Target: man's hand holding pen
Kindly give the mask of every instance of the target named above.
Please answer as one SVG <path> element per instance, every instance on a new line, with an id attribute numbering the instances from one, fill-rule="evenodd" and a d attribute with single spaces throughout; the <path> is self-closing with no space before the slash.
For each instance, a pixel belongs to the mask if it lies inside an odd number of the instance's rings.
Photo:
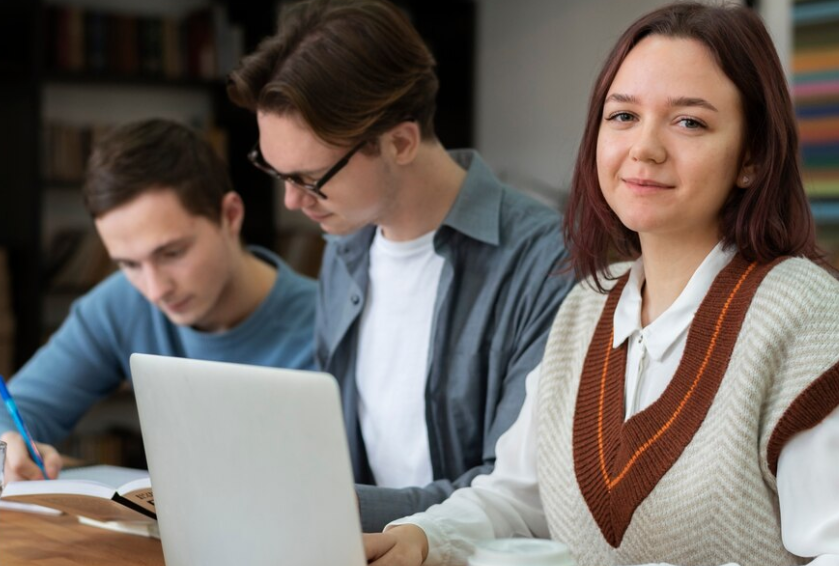
<path id="1" fill-rule="evenodd" d="M 44 479 L 42 471 L 30 457 L 26 443 L 18 432 L 10 432 L 3 434 L 0 439 L 8 443 L 5 468 L 5 481 L 40 480 Z M 62 461 L 60 455 L 56 449 L 49 444 L 36 443 L 44 462 L 44 466 L 49 479 L 56 479 L 62 466 Z"/>

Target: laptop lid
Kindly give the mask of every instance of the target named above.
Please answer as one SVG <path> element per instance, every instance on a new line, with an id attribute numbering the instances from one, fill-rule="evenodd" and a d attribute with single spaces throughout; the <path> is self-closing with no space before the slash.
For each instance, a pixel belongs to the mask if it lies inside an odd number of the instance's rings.
<path id="1" fill-rule="evenodd" d="M 359 566 L 366 564 L 337 382 L 330 374 L 138 354 L 133 354 L 130 361 L 143 438 L 153 488 L 166 566 L 228 566 L 232 564 L 318 566 L 332 564 Z"/>

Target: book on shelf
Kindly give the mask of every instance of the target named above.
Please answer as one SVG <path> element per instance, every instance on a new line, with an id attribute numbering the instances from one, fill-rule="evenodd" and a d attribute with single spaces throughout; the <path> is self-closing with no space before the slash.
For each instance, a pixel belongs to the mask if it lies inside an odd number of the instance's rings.
<path id="1" fill-rule="evenodd" d="M 48 250 L 45 274 L 50 289 L 55 290 L 65 289 L 79 293 L 85 292 L 114 272 L 115 268 L 98 234 L 91 228 L 68 228 L 58 231 L 53 237 Z"/>
<path id="2" fill-rule="evenodd" d="M 84 47 L 86 66 L 88 70 L 94 73 L 105 73 L 108 69 L 108 15 L 104 12 L 96 10 L 88 10 L 84 15 Z"/>
<path id="3" fill-rule="evenodd" d="M 149 523 L 157 520 L 150 478 L 147 471 L 111 466 L 91 466 L 63 471 L 58 479 L 16 482 L 10 482 L 0 496 L 0 500 L 41 506 L 59 510 L 68 514 L 99 522 L 114 522 Z"/>
<path id="4" fill-rule="evenodd" d="M 133 76 L 139 75 L 140 67 L 140 56 L 138 50 L 138 19 L 132 16 L 120 14 L 112 17 L 111 23 L 112 29 L 109 35 L 111 42 L 109 48 L 113 54 L 111 60 L 112 65 L 110 70 L 118 75 Z"/>
<path id="5" fill-rule="evenodd" d="M 112 126 L 108 124 L 77 124 L 60 121 L 52 120 L 43 124 L 43 133 L 41 142 L 42 158 L 42 172 L 44 179 L 52 182 L 56 181 L 81 184 L 92 147 L 107 133 Z"/>
<path id="6" fill-rule="evenodd" d="M 162 60 L 162 67 L 163 75 L 169 79 L 175 79 L 184 76 L 184 66 L 183 59 L 181 55 L 182 49 L 182 41 L 179 20 L 169 17 L 162 20 L 161 40 Z"/>
<path id="7" fill-rule="evenodd" d="M 84 53 L 84 13 L 80 7 L 74 6 L 67 6 L 58 16 L 57 20 L 58 24 L 57 55 L 56 60 L 62 69 L 75 72 L 83 70 L 85 66 Z"/>
<path id="8" fill-rule="evenodd" d="M 150 17 L 139 17 L 138 22 L 140 74 L 148 76 L 162 76 L 164 73 L 163 58 L 164 60 L 162 32 L 163 34 L 163 22 L 162 18 Z"/>
<path id="9" fill-rule="evenodd" d="M 221 78 L 234 67 L 243 54 L 244 44 L 243 26 L 229 22 L 226 8 L 217 2 L 195 8 L 179 17 L 118 13 L 83 7 L 63 5 L 47 5 L 45 23 L 46 37 L 45 59 L 48 69 L 59 73 L 82 74 L 134 78 L 140 77 L 209 80 Z"/>

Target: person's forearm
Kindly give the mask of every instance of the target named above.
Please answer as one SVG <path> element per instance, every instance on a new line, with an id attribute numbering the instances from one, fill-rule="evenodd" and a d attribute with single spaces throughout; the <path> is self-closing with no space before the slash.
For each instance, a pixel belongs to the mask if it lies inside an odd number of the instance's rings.
<path id="1" fill-rule="evenodd" d="M 441 480 L 422 487 L 410 487 L 396 489 L 357 484 L 356 488 L 363 532 L 379 532 L 390 522 L 400 518 L 424 511 L 433 505 L 444 501 L 458 486 L 449 481 Z M 468 485 L 472 478 L 484 471 L 485 467 L 477 468 L 466 477 L 459 478 L 458 484 Z"/>

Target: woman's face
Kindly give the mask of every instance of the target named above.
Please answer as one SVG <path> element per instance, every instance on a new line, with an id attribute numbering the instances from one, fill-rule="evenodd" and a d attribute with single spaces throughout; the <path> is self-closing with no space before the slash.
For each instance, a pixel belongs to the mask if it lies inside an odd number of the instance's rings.
<path id="1" fill-rule="evenodd" d="M 604 198 L 626 227 L 638 233 L 643 245 L 652 238 L 665 238 L 668 243 L 688 242 L 714 244 L 719 238 L 719 214 L 730 191 L 751 183 L 750 169 L 741 165 L 745 127 L 739 92 L 719 67 L 706 47 L 696 40 L 652 35 L 642 40 L 624 60 L 607 94 L 598 136 L 597 151 L 598 178 Z"/>

